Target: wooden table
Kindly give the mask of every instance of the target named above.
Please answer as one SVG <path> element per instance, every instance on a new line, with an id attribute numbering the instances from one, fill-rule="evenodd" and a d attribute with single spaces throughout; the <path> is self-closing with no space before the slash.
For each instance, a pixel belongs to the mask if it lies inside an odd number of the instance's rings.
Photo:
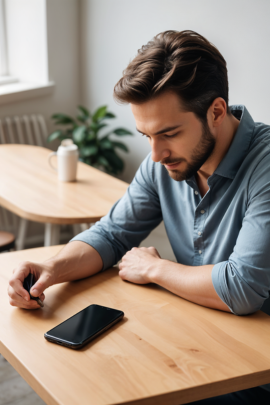
<path id="1" fill-rule="evenodd" d="M 248 316 L 238 317 L 231 314 L 205 308 L 184 300 L 155 285 L 146 285 L 142 286 L 122 281 L 115 268 L 84 280 L 56 285 L 46 290 L 45 308 L 34 311 L 23 310 L 9 306 L 7 294 L 7 284 L 13 268 L 22 260 L 42 261 L 57 253 L 61 246 L 34 249 L 0 255 L 0 352 L 32 387 L 48 405 L 104 405 L 115 404 L 152 405 L 177 405 L 270 382 L 270 318 L 261 312 Z M 125 317 L 123 321 L 79 351 L 73 350 L 47 342 L 43 337 L 44 333 L 64 320 L 92 303 L 116 308 L 124 311 Z"/>
<path id="2" fill-rule="evenodd" d="M 9 144 L 0 145 L 0 205 L 18 215 L 22 218 L 19 234 L 19 249 L 23 248 L 22 243 L 26 230 L 26 220 L 30 220 L 45 223 L 45 245 L 57 244 L 59 237 L 59 224 L 75 224 L 95 222 L 105 215 L 116 201 L 123 196 L 127 188 L 128 184 L 83 163 L 78 162 L 77 182 L 62 182 L 57 180 L 57 174 L 50 168 L 47 159 L 51 150 L 37 146 Z"/>

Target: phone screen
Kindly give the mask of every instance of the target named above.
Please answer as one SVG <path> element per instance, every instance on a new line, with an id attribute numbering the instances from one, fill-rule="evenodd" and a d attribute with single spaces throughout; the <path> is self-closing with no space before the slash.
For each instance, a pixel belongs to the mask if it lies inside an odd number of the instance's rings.
<path id="1" fill-rule="evenodd" d="M 118 321 L 122 319 L 124 315 L 122 311 L 93 304 L 89 306 L 49 331 L 44 336 L 46 339 L 56 343 L 63 344 L 70 347 L 73 346 L 82 346 Z"/>

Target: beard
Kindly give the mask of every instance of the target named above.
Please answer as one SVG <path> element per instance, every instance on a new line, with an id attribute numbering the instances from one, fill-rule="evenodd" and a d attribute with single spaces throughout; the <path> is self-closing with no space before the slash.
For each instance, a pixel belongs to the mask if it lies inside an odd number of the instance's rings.
<path id="1" fill-rule="evenodd" d="M 176 181 L 181 181 L 189 179 L 194 176 L 211 155 L 215 147 L 216 141 L 211 132 L 207 123 L 203 125 L 202 135 L 199 143 L 193 151 L 191 156 L 190 163 L 184 158 L 173 159 L 173 160 L 166 159 L 161 162 L 163 164 L 170 164 L 184 162 L 188 163 L 186 169 L 182 171 L 178 170 L 168 170 L 170 177 Z"/>

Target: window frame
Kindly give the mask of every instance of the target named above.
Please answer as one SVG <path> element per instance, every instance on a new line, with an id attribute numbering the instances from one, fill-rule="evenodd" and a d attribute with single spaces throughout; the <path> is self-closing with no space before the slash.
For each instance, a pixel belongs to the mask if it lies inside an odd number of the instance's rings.
<path id="1" fill-rule="evenodd" d="M 37 3 L 37 9 L 41 14 L 45 22 L 41 29 L 45 28 L 43 46 L 44 52 L 46 52 L 44 60 L 46 65 L 45 65 L 46 78 L 37 79 L 29 77 L 25 77 L 25 72 L 21 73 L 19 68 L 17 72 L 13 72 L 14 68 L 14 41 L 10 43 L 10 29 L 17 29 L 17 25 L 11 24 L 13 15 L 14 7 L 16 7 L 16 0 L 11 3 L 5 3 L 9 0 L 0 0 L 0 106 L 8 103 L 19 102 L 23 100 L 35 97 L 44 96 L 52 93 L 55 87 L 55 83 L 49 79 L 48 68 L 47 29 L 47 16 L 46 14 L 47 0 L 31 0 L 34 1 L 40 1 Z M 31 7 L 31 2 L 24 0 L 18 0 L 21 7 L 24 1 L 26 7 Z M 40 25 L 36 25 L 37 29 L 40 30 Z M 17 62 L 16 66 L 21 66 Z M 20 25 L 18 29 L 22 29 Z"/>
<path id="2" fill-rule="evenodd" d="M 6 32 L 5 11 L 5 9 L 4 0 L 0 0 L 0 77 L 9 75 L 8 74 L 8 64 L 7 53 Z"/>

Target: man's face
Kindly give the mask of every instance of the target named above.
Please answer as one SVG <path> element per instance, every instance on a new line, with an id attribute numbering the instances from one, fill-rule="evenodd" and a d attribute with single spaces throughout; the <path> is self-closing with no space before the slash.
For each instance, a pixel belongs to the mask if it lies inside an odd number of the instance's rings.
<path id="1" fill-rule="evenodd" d="M 131 108 L 136 122 L 137 130 L 147 137 L 150 143 L 152 150 L 152 161 L 159 162 L 165 166 L 169 174 L 174 180 L 179 181 L 185 180 L 195 175 L 211 155 L 215 146 L 215 138 L 211 133 L 208 125 L 203 125 L 201 121 L 191 112 L 185 112 L 181 107 L 179 98 L 175 93 L 167 92 L 154 99 L 139 105 L 131 104 Z"/>

